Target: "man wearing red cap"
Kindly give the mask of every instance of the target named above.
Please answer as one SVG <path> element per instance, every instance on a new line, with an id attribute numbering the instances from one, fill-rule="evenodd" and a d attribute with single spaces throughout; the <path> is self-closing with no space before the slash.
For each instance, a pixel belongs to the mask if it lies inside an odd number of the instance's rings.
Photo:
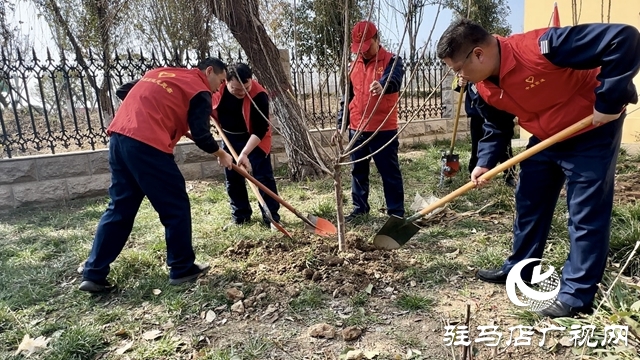
<path id="1" fill-rule="evenodd" d="M 347 123 L 350 141 L 359 130 L 361 131 L 354 143 L 351 161 L 355 162 L 352 166 L 352 197 L 354 209 L 346 218 L 349 223 L 357 217 L 369 213 L 370 207 L 368 202 L 370 163 L 372 156 L 382 180 L 388 215 L 404 216 L 404 199 L 403 182 L 398 159 L 399 142 L 396 135 L 398 128 L 398 113 L 396 105 L 404 73 L 402 59 L 383 48 L 380 43 L 379 34 L 375 25 L 368 21 L 360 21 L 352 29 L 352 38 L 351 51 L 357 54 L 357 59 L 350 64 L 349 93 L 346 102 L 349 106 L 345 109 L 345 98 L 341 101 L 337 122 L 337 131 L 331 139 L 335 143 L 341 136 L 340 131 L 342 126 L 343 116 Z"/>

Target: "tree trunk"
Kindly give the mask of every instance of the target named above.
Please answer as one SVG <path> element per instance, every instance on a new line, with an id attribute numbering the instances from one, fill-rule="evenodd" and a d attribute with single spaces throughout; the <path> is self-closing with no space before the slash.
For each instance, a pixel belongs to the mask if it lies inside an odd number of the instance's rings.
<path id="1" fill-rule="evenodd" d="M 289 177 L 294 181 L 319 177 L 323 169 L 327 174 L 332 172 L 327 169 L 325 160 L 319 154 L 303 119 L 303 112 L 292 93 L 290 81 L 281 63 L 278 49 L 268 35 L 263 25 L 259 19 L 257 0 L 209 0 L 209 4 L 214 15 L 228 26 L 234 37 L 242 47 L 252 64 L 253 69 L 260 82 L 269 91 L 273 109 L 272 113 L 277 117 L 279 123 L 278 130 L 284 139 L 285 150 L 288 157 L 288 163 Z"/>
<path id="2" fill-rule="evenodd" d="M 93 0 L 93 5 L 95 9 L 98 22 L 98 28 L 100 39 L 100 44 L 103 56 L 103 69 L 106 75 L 109 73 L 111 62 L 111 45 L 112 43 L 110 33 L 111 23 L 108 18 L 109 14 L 108 2 L 103 0 L 99 1 Z M 114 115 L 112 105 L 111 99 L 109 95 L 109 89 L 110 87 L 108 74 L 103 80 L 103 82 L 99 89 L 95 89 L 103 116 L 107 118 L 105 123 L 110 123 Z"/>

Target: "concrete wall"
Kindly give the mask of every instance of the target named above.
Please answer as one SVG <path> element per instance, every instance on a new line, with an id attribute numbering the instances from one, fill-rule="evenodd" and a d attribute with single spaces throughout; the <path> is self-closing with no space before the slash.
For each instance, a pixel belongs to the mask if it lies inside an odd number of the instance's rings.
<path id="1" fill-rule="evenodd" d="M 528 31 L 549 26 L 555 3 L 557 4 L 561 27 L 573 25 L 574 13 L 578 24 L 595 23 L 619 23 L 632 25 L 640 29 L 640 1 L 636 0 L 630 1 L 611 1 L 607 2 L 597 1 L 580 1 L 574 12 L 571 0 L 524 0 L 524 31 Z M 640 104 L 629 104 L 623 130 L 622 143 L 626 145 L 640 144 L 640 111 L 635 111 L 640 108 Z M 637 89 L 640 89 L 640 74 L 634 78 L 634 83 Z M 520 137 L 526 139 L 531 135 L 523 130 Z"/>
<path id="2" fill-rule="evenodd" d="M 53 155 L 41 155 L 0 160 L 0 209 L 7 210 L 26 205 L 56 202 L 65 202 L 69 200 L 86 197 L 106 196 L 110 181 L 110 174 L 108 162 L 108 150 L 101 150 L 69 153 Z M 207 179 L 222 175 L 222 170 L 214 157 L 200 150 L 189 140 L 176 146 L 175 158 L 186 180 Z M 402 132 L 400 138 L 401 146 L 430 142 L 436 139 L 450 139 L 454 123 L 452 119 L 413 120 Z M 275 168 L 287 162 L 287 157 L 284 151 L 284 141 L 280 135 L 274 135 L 272 157 Z M 469 124 L 463 116 L 459 122 L 458 138 L 466 136 Z M 329 139 L 333 130 L 324 130 L 324 138 Z M 321 135 L 314 130 L 314 136 L 320 141 Z M 406 124 L 400 123 L 401 128 Z M 448 107 L 454 106 L 448 103 Z"/>

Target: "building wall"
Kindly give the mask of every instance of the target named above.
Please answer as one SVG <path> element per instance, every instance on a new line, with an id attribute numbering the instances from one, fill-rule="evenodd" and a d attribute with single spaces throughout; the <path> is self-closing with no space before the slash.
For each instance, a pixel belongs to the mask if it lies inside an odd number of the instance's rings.
<path id="1" fill-rule="evenodd" d="M 607 22 L 630 24 L 640 29 L 640 1 L 636 0 L 631 1 L 611 0 L 589 0 L 587 1 L 577 1 L 577 14 L 578 24 Z M 524 31 L 532 30 L 549 26 L 555 0 L 524 0 Z M 640 110 L 629 115 L 625 121 L 622 143 L 640 143 Z M 561 26 L 573 25 L 571 0 L 557 0 L 557 3 Z M 634 83 L 640 92 L 640 76 L 636 76 Z M 638 104 L 628 106 L 628 113 L 639 108 Z M 521 129 L 521 138 L 527 138 L 531 135 Z M 607 21 L 609 10 L 609 3 L 611 3 L 610 16 L 609 21 Z"/>

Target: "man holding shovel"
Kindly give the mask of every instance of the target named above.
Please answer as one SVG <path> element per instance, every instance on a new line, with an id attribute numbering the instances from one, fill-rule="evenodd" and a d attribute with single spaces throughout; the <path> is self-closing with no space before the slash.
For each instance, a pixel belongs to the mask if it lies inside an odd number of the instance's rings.
<path id="1" fill-rule="evenodd" d="M 231 153 L 230 145 L 238 155 L 238 165 L 253 173 L 254 178 L 264 185 L 276 195 L 277 189 L 272 167 L 270 153 L 271 147 L 272 133 L 269 122 L 269 100 L 266 90 L 254 79 L 251 68 L 243 62 L 229 66 L 225 82 L 221 85 L 220 90 L 213 97 L 213 116 L 228 139 L 229 144 L 225 143 L 223 147 L 227 152 Z M 225 226 L 225 230 L 232 226 L 244 224 L 250 221 L 252 211 L 247 192 L 245 178 L 234 170 L 225 169 L 226 189 L 230 199 L 233 222 Z M 280 223 L 279 208 L 279 203 L 270 196 L 260 191 L 262 197 L 273 220 Z M 261 205 L 260 206 L 264 223 L 276 230 Z"/>
<path id="2" fill-rule="evenodd" d="M 621 138 L 626 105 L 639 101 L 633 79 L 640 69 L 640 35 L 634 26 L 615 24 L 590 24 L 540 29 L 507 37 L 493 36 L 478 24 L 466 19 L 460 19 L 453 23 L 443 34 L 438 44 L 438 56 L 459 76 L 476 84 L 480 98 L 476 106 L 485 119 L 485 137 L 480 141 L 477 165 L 470 178 L 478 186 L 485 182 L 480 176 L 496 165 L 506 140 L 493 122 L 493 107 L 518 116 L 520 126 L 532 134 L 528 148 L 593 114 L 592 125 L 522 161 L 519 182 L 516 189 L 516 216 L 513 229 L 514 239 L 513 252 L 500 269 L 479 270 L 477 278 L 492 283 L 505 283 L 510 270 L 522 260 L 542 257 L 559 194 L 566 181 L 569 222 L 570 251 L 562 273 L 560 292 L 552 305 L 538 312 L 540 316 L 563 317 L 591 311 L 595 295 L 606 266 L 613 202 L 615 169 Z M 531 266 L 521 274 L 524 280 L 531 279 Z"/>
<path id="3" fill-rule="evenodd" d="M 404 217 L 404 187 L 398 157 L 399 142 L 397 138 L 398 124 L 398 110 L 397 103 L 404 73 L 403 63 L 400 57 L 389 52 L 381 46 L 379 33 L 375 25 L 369 21 L 359 21 L 352 29 L 351 51 L 359 55 L 351 65 L 349 83 L 349 94 L 341 102 L 337 123 L 337 131 L 330 140 L 334 143 L 340 139 L 343 115 L 345 113 L 350 142 L 357 134 L 350 157 L 352 162 L 352 191 L 353 211 L 346 217 L 346 221 L 350 222 L 361 216 L 370 212 L 369 198 L 369 178 L 371 157 L 365 160 L 361 160 L 371 155 L 382 178 L 384 195 L 388 214 Z"/>
<path id="4" fill-rule="evenodd" d="M 83 269 L 83 280 L 78 289 L 90 292 L 101 292 L 112 288 L 107 281 L 110 265 L 122 251 L 131 232 L 139 207 L 146 196 L 158 214 L 165 231 L 170 284 L 176 285 L 193 280 L 207 271 L 210 266 L 196 264 L 192 241 L 190 205 L 184 178 L 174 160 L 173 149 L 181 137 L 190 133 L 196 144 L 200 149 L 217 157 L 220 164 L 229 169 L 232 165 L 232 157 L 219 148 L 210 131 L 211 95 L 218 89 L 226 74 L 226 65 L 217 58 L 207 58 L 199 63 L 196 69 L 172 68 L 158 68 L 145 73 L 143 77 L 118 89 L 117 94 L 123 101 L 107 131 L 110 136 L 109 149 L 109 163 L 111 171 L 110 202 L 97 227 L 92 249 Z"/>

